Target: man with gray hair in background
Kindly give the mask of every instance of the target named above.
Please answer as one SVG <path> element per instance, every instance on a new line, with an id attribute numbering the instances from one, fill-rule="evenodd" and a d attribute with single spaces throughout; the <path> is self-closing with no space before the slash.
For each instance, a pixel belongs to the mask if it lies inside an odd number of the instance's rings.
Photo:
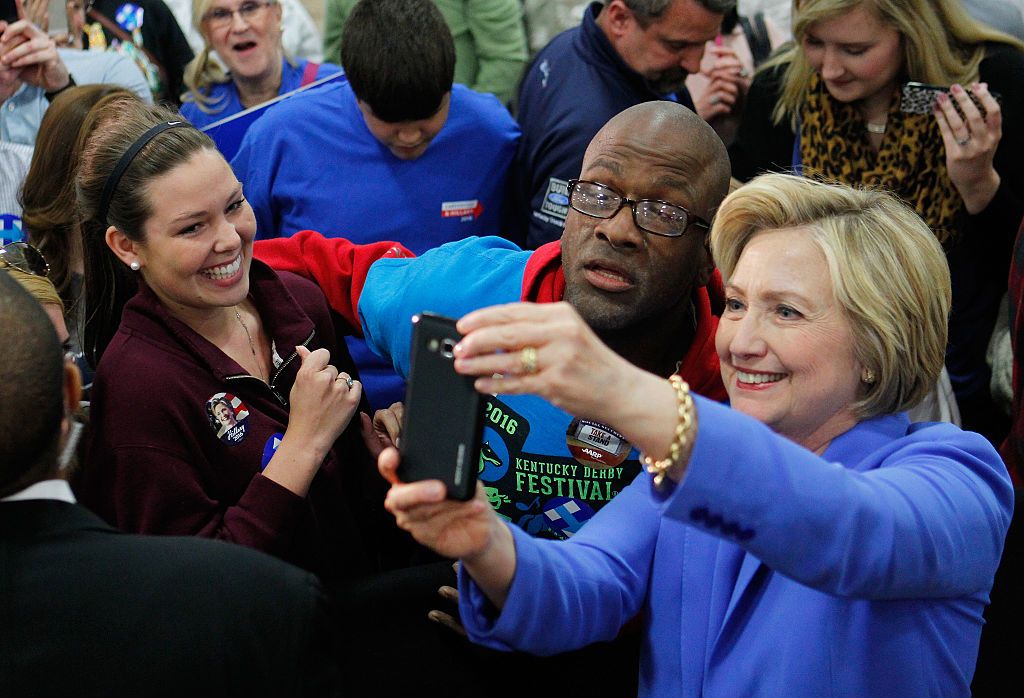
<path id="1" fill-rule="evenodd" d="M 568 180 L 578 175 L 587 146 L 606 121 L 625 109 L 646 101 L 669 99 L 693 109 L 693 102 L 685 87 L 686 76 L 699 70 L 706 42 L 717 37 L 724 14 L 735 6 L 735 0 L 612 0 L 590 4 L 580 25 L 557 36 L 537 56 L 523 77 L 517 100 L 518 120 L 523 132 L 517 155 L 517 210 L 523 211 L 527 245 L 530 249 L 559 238 L 568 212 Z"/>

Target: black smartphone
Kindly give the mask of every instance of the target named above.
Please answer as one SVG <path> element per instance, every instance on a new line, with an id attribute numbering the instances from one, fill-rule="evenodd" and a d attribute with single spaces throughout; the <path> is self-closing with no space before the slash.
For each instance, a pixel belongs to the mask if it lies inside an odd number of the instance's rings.
<path id="1" fill-rule="evenodd" d="M 403 425 L 400 440 L 401 463 L 398 472 L 400 478 L 407 482 L 438 478 L 445 483 L 449 498 L 466 501 L 474 495 L 483 423 L 483 396 L 473 388 L 474 378 L 455 373 L 453 351 L 461 336 L 455 328 L 455 320 L 436 314 L 425 312 L 414 317 Z"/>
<path id="2" fill-rule="evenodd" d="M 949 94 L 949 87 L 946 86 L 916 82 L 908 82 L 903 85 L 901 90 L 900 111 L 907 114 L 931 114 L 939 94 L 944 93 Z M 978 108 L 984 117 L 987 112 L 979 98 L 975 97 L 969 88 L 966 88 L 967 93 Z M 992 92 L 990 93 L 997 102 L 1001 102 L 1001 97 L 998 93 Z"/>
<path id="3" fill-rule="evenodd" d="M 15 0 L 0 0 L 0 19 L 9 23 L 15 22 L 19 20 Z"/>

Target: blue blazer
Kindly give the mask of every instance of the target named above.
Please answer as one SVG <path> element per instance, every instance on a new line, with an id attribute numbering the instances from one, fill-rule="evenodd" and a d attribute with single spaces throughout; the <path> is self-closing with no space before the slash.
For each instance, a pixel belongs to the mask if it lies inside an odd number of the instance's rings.
<path id="1" fill-rule="evenodd" d="M 518 565 L 507 602 L 499 616 L 466 574 L 460 579 L 462 616 L 472 640 L 485 645 L 549 654 L 614 637 L 624 622 L 641 612 L 645 622 L 640 694 L 654 696 L 968 696 L 985 608 L 1012 511 L 1013 493 L 1004 465 L 985 439 L 947 424 L 910 424 L 904 413 L 866 420 L 836 439 L 820 457 L 780 437 L 756 420 L 699 397 L 700 430 L 684 481 L 664 498 L 653 489 L 649 475 L 642 474 L 568 542 L 534 540 L 513 527 Z"/>

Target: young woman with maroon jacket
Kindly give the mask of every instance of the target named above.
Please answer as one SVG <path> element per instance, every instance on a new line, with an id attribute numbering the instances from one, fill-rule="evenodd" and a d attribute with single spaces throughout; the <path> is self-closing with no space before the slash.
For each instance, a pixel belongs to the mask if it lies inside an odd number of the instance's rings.
<path id="1" fill-rule="evenodd" d="M 256 220 L 232 171 L 208 137 L 164 109 L 134 104 L 101 111 L 83 152 L 76 183 L 84 221 L 87 295 L 85 349 L 97 368 L 91 414 L 94 430 L 76 489 L 84 503 L 124 530 L 141 533 L 191 535 L 224 539 L 262 550 L 318 573 L 329 587 L 374 570 L 388 544 L 380 539 L 390 528 L 379 506 L 383 489 L 353 419 L 361 401 L 361 385 L 351 377 L 351 360 L 336 335 L 327 305 L 317 286 L 289 273 L 278 274 L 251 257 Z"/>

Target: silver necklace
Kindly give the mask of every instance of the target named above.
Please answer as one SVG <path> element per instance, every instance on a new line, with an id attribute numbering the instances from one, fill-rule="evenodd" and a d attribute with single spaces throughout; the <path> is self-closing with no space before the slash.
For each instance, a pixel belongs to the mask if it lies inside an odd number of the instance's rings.
<path id="1" fill-rule="evenodd" d="M 872 134 L 880 135 L 885 133 L 887 126 L 887 121 L 879 124 L 869 122 L 865 122 L 865 127 L 868 132 Z"/>
<path id="2" fill-rule="evenodd" d="M 243 328 L 247 337 L 249 346 L 253 360 L 259 374 L 260 379 L 266 382 L 266 379 L 263 374 L 261 365 L 259 361 L 253 340 L 249 330 L 242 318 L 237 308 L 238 307 L 233 308 L 236 318 Z"/>

